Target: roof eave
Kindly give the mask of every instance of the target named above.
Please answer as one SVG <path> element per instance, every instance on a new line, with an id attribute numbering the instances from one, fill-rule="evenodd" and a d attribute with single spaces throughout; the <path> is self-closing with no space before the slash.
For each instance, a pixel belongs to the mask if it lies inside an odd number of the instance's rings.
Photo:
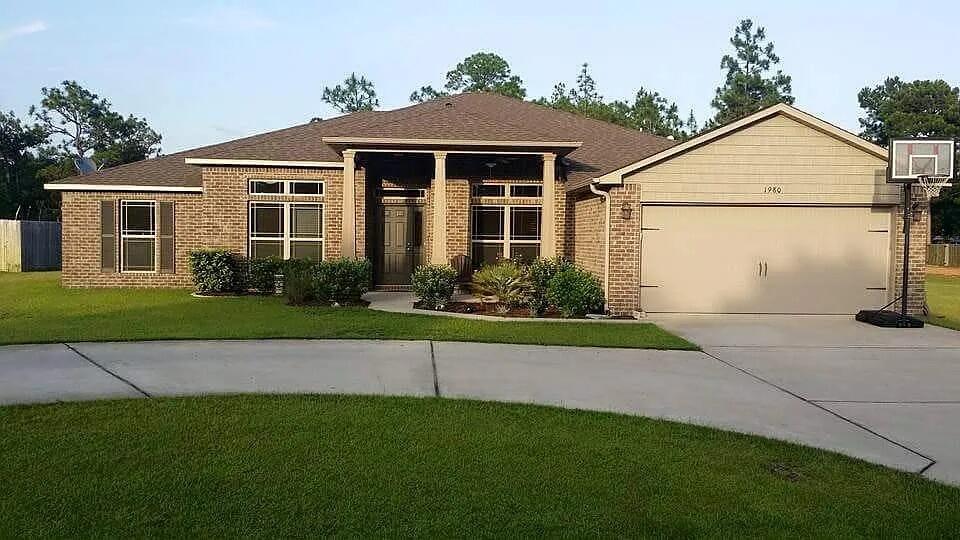
<path id="1" fill-rule="evenodd" d="M 573 150 L 582 146 L 583 141 L 541 141 L 519 140 L 493 140 L 426 138 L 398 138 L 376 137 L 329 136 L 321 138 L 322 142 L 333 145 L 364 145 L 379 146 L 392 145 L 416 147 L 430 146 L 435 147 L 503 147 L 561 149 Z"/>
<path id="2" fill-rule="evenodd" d="M 116 192 L 171 192 L 194 193 L 202 193 L 204 189 L 200 186 L 160 186 L 156 185 L 106 184 L 61 183 L 47 183 L 43 185 L 44 189 L 52 191 L 93 191 Z"/>

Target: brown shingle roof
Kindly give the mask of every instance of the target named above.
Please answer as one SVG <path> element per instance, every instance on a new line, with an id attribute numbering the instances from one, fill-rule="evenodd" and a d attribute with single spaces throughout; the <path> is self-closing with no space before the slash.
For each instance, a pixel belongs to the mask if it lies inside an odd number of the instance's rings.
<path id="1" fill-rule="evenodd" d="M 531 141 L 540 142 L 581 141 L 582 145 L 566 156 L 569 188 L 581 187 L 591 179 L 672 146 L 674 142 L 660 137 L 512 98 L 483 93 L 467 93 L 434 100 L 390 111 L 361 112 L 266 133 L 107 169 L 82 177 L 73 177 L 56 182 L 115 185 L 151 185 L 177 187 L 201 185 L 200 167 L 184 164 L 184 158 L 252 159 L 294 161 L 342 161 L 338 151 L 322 141 L 323 137 L 349 137 L 423 139 L 449 139 L 479 141 Z"/>

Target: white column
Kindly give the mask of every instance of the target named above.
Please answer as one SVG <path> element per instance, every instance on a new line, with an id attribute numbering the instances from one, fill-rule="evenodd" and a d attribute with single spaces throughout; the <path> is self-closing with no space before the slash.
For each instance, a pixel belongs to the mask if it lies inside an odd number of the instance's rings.
<path id="1" fill-rule="evenodd" d="M 431 255 L 431 263 L 436 264 L 448 264 L 446 245 L 446 219 L 447 213 L 446 190 L 446 160 L 447 152 L 434 152 L 435 162 L 435 170 L 432 188 L 433 202 L 432 244 Z"/>
<path id="2" fill-rule="evenodd" d="M 540 255 L 544 258 L 554 257 L 556 253 L 555 195 L 556 190 L 555 169 L 556 154 L 551 153 L 543 153 L 542 197 L 541 232 L 541 244 Z"/>
<path id="3" fill-rule="evenodd" d="M 341 252 L 341 257 L 356 258 L 356 213 L 355 164 L 355 150 L 344 150 L 343 155 L 344 162 L 343 175 L 342 229 Z"/>

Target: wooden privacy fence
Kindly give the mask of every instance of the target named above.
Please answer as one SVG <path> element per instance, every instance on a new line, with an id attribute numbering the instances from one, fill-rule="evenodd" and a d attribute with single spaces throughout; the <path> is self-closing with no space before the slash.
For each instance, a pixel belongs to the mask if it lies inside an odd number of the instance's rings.
<path id="1" fill-rule="evenodd" d="M 960 244 L 930 244 L 927 253 L 927 264 L 935 266 L 943 266 L 960 267 Z"/>
<path id="2" fill-rule="evenodd" d="M 50 270 L 61 269 L 61 223 L 51 221 L 34 221 L 0 220 L 0 271 L 15 272 L 37 270 Z"/>

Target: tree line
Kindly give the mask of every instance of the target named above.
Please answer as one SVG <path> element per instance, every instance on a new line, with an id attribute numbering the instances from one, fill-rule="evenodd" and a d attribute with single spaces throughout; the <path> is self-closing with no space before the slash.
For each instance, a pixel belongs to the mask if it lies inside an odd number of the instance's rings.
<path id="1" fill-rule="evenodd" d="M 40 104 L 30 108 L 28 120 L 21 120 L 12 112 L 0 114 L 0 217 L 56 217 L 58 203 L 53 195 L 44 191 L 41 184 L 76 174 L 73 159 L 90 157 L 100 166 L 113 166 L 160 155 L 161 136 L 141 118 L 115 113 L 110 102 L 70 80 L 55 88 L 42 88 Z M 722 81 L 713 91 L 712 116 L 699 124 L 692 111 L 683 116 L 676 102 L 654 90 L 642 86 L 630 100 L 605 99 L 585 62 L 572 82 L 557 81 L 550 95 L 530 100 L 542 105 L 680 140 L 751 114 L 774 103 L 794 103 L 791 77 L 778 68 L 781 62 L 764 28 L 747 19 L 738 23 L 730 40 L 731 51 L 721 58 Z M 960 137 L 960 90 L 942 80 L 905 81 L 891 76 L 880 85 L 864 87 L 856 97 L 865 114 L 859 120 L 862 138 L 885 146 L 890 138 L 904 136 Z M 461 92 L 490 92 L 521 99 L 528 99 L 524 83 L 503 57 L 490 52 L 476 52 L 446 71 L 444 84 L 439 89 L 427 83 L 409 94 L 410 102 L 421 102 Z M 376 109 L 380 105 L 373 82 L 353 72 L 341 83 L 323 89 L 321 99 L 342 113 Z M 934 203 L 933 230 L 945 235 L 960 235 L 960 186 L 945 190 Z"/>
<path id="2" fill-rule="evenodd" d="M 160 152 L 161 135 L 152 129 L 145 120 L 132 115 L 124 116 L 114 111 L 110 102 L 73 81 L 64 81 L 59 87 L 42 88 L 40 104 L 29 107 L 29 120 L 23 121 L 11 112 L 0 112 L 0 218 L 53 219 L 59 215 L 57 195 L 43 190 L 43 184 L 76 175 L 75 159 L 90 158 L 100 167 L 109 167 L 157 156 Z"/>

